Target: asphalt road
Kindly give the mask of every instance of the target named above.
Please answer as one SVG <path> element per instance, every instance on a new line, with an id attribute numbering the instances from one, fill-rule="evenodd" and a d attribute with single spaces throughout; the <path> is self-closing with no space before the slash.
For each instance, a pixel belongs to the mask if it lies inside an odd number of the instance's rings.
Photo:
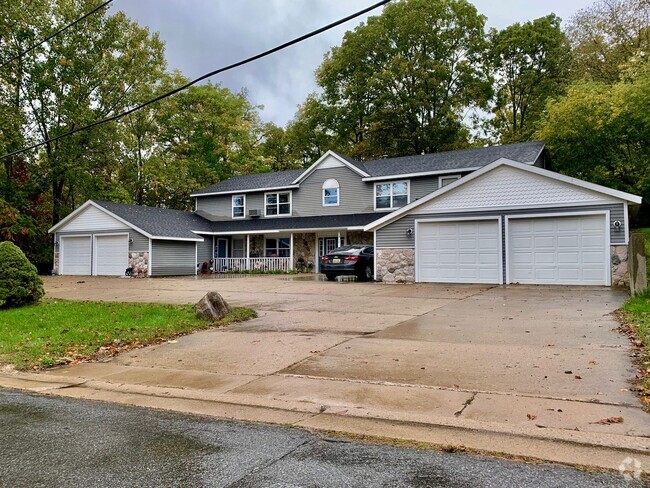
<path id="1" fill-rule="evenodd" d="M 154 487 L 171 486 L 194 487 L 268 487 L 389 487 L 567 487 L 635 487 L 641 484 L 628 481 L 618 474 L 592 474 L 561 466 L 528 464 L 464 454 L 406 449 L 329 439 L 301 430 L 286 427 L 244 423 L 88 401 L 30 395 L 6 390 L 0 392 L 0 487 L 76 486 L 93 487 Z"/>

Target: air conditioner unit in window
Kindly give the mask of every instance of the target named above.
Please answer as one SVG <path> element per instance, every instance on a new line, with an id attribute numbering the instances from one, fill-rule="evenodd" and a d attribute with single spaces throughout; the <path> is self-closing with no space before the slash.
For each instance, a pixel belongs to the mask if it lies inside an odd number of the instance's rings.
<path id="1" fill-rule="evenodd" d="M 257 218 L 261 217 L 261 211 L 258 209 L 249 209 L 248 212 L 249 217 L 253 218 Z"/>

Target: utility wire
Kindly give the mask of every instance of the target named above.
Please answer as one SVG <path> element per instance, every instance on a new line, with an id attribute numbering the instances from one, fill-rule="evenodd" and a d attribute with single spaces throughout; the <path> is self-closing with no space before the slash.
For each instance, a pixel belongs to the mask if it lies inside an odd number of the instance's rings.
<path id="1" fill-rule="evenodd" d="M 7 61 L 0 65 L 0 69 L 11 63 L 55 37 L 59 34 L 70 28 L 109 4 L 114 0 L 108 0 L 103 3 L 94 9 L 90 11 L 78 19 L 71 23 L 59 29 L 54 33 L 28 48 Z"/>
<path id="2" fill-rule="evenodd" d="M 74 134 L 124 117 L 158 101 L 173 95 L 207 78 L 252 62 L 265 57 L 320 34 L 360 16 L 388 3 L 393 0 L 382 0 L 370 6 L 320 28 L 298 37 L 265 51 L 224 67 L 215 70 L 205 74 L 183 85 L 140 104 L 124 112 L 102 119 L 81 127 L 77 128 L 35 144 L 0 156 L 0 160 L 34 149 L 49 143 Z"/>

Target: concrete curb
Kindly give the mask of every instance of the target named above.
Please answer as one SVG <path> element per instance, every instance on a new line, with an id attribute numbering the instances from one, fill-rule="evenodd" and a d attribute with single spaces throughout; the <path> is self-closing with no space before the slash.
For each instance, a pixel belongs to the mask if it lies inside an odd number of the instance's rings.
<path id="1" fill-rule="evenodd" d="M 570 431 L 562 429 L 506 426 L 497 423 L 446 417 L 429 417 L 426 421 L 406 415 L 396 418 L 377 417 L 371 410 L 360 410 L 352 412 L 329 410 L 310 402 L 273 400 L 242 394 L 214 393 L 196 390 L 110 383 L 106 381 L 74 379 L 52 375 L 37 375 L 25 373 L 0 374 L 0 387 L 25 390 L 42 394 L 97 400 L 130 405 L 204 415 L 234 420 L 279 424 L 347 435 L 423 443 L 427 446 L 448 449 L 468 450 L 488 454 L 603 469 L 616 470 L 627 457 L 634 458 L 641 462 L 643 472 L 650 475 L 650 439 L 641 437 Z"/>

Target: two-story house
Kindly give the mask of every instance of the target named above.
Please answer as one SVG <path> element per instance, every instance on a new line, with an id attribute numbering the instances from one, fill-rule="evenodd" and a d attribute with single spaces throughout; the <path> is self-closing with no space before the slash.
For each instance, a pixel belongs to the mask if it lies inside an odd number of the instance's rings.
<path id="1" fill-rule="evenodd" d="M 439 282 L 609 284 L 625 279 L 621 263 L 627 241 L 628 204 L 639 204 L 639 197 L 550 172 L 543 142 L 523 143 L 360 162 L 330 151 L 306 169 L 233 177 L 194 193 L 195 212 L 88 201 L 49 231 L 55 234 L 55 272 L 61 274 L 120 275 L 129 267 L 137 274 L 150 276 L 195 274 L 205 262 L 209 271 L 222 272 L 253 270 L 290 270 L 303 263 L 317 272 L 320 257 L 342 244 L 374 244 L 376 251 L 375 278 L 387 282 L 435 281 Z"/>

